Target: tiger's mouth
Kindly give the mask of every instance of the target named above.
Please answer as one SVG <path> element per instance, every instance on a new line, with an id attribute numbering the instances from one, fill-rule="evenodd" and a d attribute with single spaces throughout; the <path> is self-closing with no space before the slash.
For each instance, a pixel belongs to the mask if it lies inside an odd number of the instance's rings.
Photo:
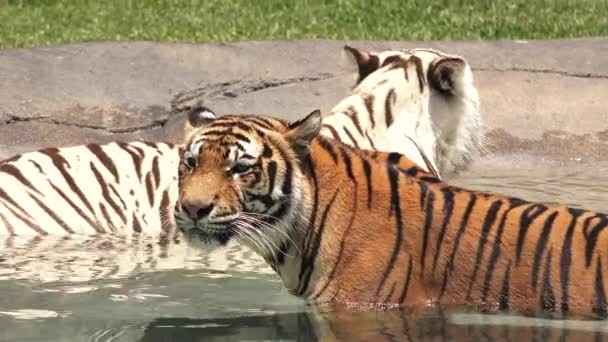
<path id="1" fill-rule="evenodd" d="M 203 228 L 196 227 L 194 228 L 186 229 L 180 228 L 190 242 L 196 241 L 205 245 L 214 245 L 218 244 L 223 246 L 227 244 L 235 235 L 234 230 L 229 226 L 224 226 L 220 229 L 221 228 L 215 227 L 210 229 L 208 225 Z"/>
<path id="2" fill-rule="evenodd" d="M 218 220 L 209 221 L 207 220 L 203 223 L 191 220 L 182 216 L 176 215 L 177 226 L 184 235 L 188 242 L 193 242 L 200 243 L 204 246 L 213 246 L 218 244 L 222 246 L 226 245 L 229 241 L 232 238 L 236 235 L 234 225 L 235 220 L 225 217 Z"/>

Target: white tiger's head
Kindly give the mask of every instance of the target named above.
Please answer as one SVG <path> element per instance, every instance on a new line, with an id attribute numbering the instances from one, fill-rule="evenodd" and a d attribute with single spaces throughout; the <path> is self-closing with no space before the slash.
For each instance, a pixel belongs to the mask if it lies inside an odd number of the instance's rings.
<path id="1" fill-rule="evenodd" d="M 350 96 L 334 107 L 331 113 L 324 117 L 324 123 L 334 128 L 323 132 L 328 135 L 339 135 L 339 139 L 362 148 L 402 153 L 428 170 L 435 167 L 442 176 L 451 174 L 465 167 L 482 145 L 482 130 L 479 97 L 468 62 L 462 57 L 448 54 L 432 49 L 392 50 L 380 52 L 368 52 L 345 45 L 344 52 L 357 71 L 357 80 Z M 343 125 L 343 132 L 336 128 Z M 352 119 L 356 113 L 358 122 Z"/>

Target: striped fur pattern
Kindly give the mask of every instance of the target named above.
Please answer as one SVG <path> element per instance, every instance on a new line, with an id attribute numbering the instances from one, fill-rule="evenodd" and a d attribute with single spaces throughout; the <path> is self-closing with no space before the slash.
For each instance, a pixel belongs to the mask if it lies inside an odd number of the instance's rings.
<path id="1" fill-rule="evenodd" d="M 177 173 L 169 171 L 178 167 L 180 157 L 176 146 L 162 143 L 133 142 L 129 143 L 92 144 L 58 149 L 50 148 L 17 156 L 0 163 L 0 224 L 6 235 L 89 234 L 117 233 L 128 234 L 145 230 L 152 234 L 162 234 L 167 237 L 171 234 L 173 209 L 177 191 Z"/>
<path id="2" fill-rule="evenodd" d="M 94 279 L 124 275 L 135 270 L 156 270 L 188 267 L 184 257 L 193 253 L 182 246 L 166 246 L 166 242 L 176 238 L 172 209 L 177 197 L 176 175 L 167 170 L 175 170 L 179 162 L 179 148 L 171 144 L 136 142 L 43 149 L 39 151 L 27 153 L 0 162 L 0 235 L 6 235 L 0 267 L 12 276 L 16 274 L 42 280 L 73 279 L 75 266 L 79 269 L 77 277 Z M 408 138 L 405 144 L 401 138 L 383 139 L 386 129 L 381 125 L 370 125 L 363 119 L 359 120 L 366 137 L 358 136 L 358 128 L 353 129 L 353 116 L 343 116 L 346 112 L 365 118 L 373 111 L 380 122 L 385 110 L 396 118 L 390 129 L 407 129 L 407 117 L 426 116 L 422 106 L 413 113 L 398 110 L 406 96 L 420 96 L 418 78 L 408 76 L 411 86 L 403 84 L 405 77 L 396 77 L 387 67 L 367 69 L 353 92 L 323 120 L 328 121 L 323 133 L 331 137 L 332 131 L 351 132 L 351 136 L 339 136 L 345 143 L 363 146 L 367 144 L 378 150 L 396 151 L 418 161 L 421 167 L 437 168 L 442 171 L 441 155 L 435 156 L 429 151 L 431 163 L 421 158 L 420 146 L 438 145 L 435 135 L 410 134 L 415 143 Z M 250 254 L 250 250 L 231 243 L 229 250 L 206 257 L 205 266 L 216 269 L 236 269 L 266 273 L 268 268 L 260 268 L 264 261 Z M 350 48 L 349 54 L 360 57 L 354 63 L 359 67 L 365 64 L 361 56 L 377 56 L 384 61 L 392 54 L 403 54 L 398 51 L 376 54 Z M 397 89 L 395 106 L 382 106 L 378 105 L 388 84 Z M 67 254 L 73 255 L 69 262 L 53 262 L 46 265 L 54 270 L 55 276 L 34 261 Z M 61 239 L 51 237 L 41 240 L 40 235 L 75 235 L 106 235 L 103 239 L 82 242 L 80 238 Z M 101 258 L 106 242 L 114 237 L 120 238 L 110 245 L 123 252 L 111 258 Z M 190 116 L 187 130 L 207 119 L 210 112 L 198 111 L 199 116 Z M 131 234 L 141 232 L 156 238 L 161 237 L 161 245 Z M 425 94 L 434 94 L 426 81 Z M 83 250 L 79 245 L 101 245 Z M 141 239 L 148 241 L 146 248 L 140 248 Z M 457 100 L 447 104 L 457 110 Z M 472 132 L 459 131 L 456 125 L 453 129 L 465 135 Z M 369 108 L 360 104 L 376 103 Z M 466 86 L 475 89 L 470 81 Z M 25 238 L 11 238 L 22 234 Z M 451 84 L 460 84 L 454 78 Z M 384 76 L 375 77 L 376 71 Z M 139 256 L 126 255 L 132 252 Z"/>
<path id="3" fill-rule="evenodd" d="M 403 154 L 426 170 L 442 176 L 449 176 L 466 167 L 479 150 L 483 142 L 479 97 L 468 62 L 462 57 L 431 49 L 392 50 L 376 53 L 345 46 L 345 53 L 357 68 L 357 82 L 351 94 L 335 106 L 332 111 L 323 117 L 324 125 L 321 133 L 359 148 L 372 150 L 396 152 Z"/>
<path id="4" fill-rule="evenodd" d="M 608 313 L 605 284 L 608 280 L 607 262 L 601 248 L 608 243 L 608 234 L 601 235 L 608 226 L 608 215 L 556 205 L 533 203 L 516 198 L 487 194 L 450 186 L 399 154 L 359 150 L 318 135 L 321 125 L 320 114 L 314 111 L 306 118 L 290 125 L 270 118 L 233 116 L 211 121 L 200 128 L 188 142 L 180 173 L 178 224 L 192 244 L 215 242 L 222 244 L 235 238 L 261 254 L 278 273 L 290 292 L 315 303 L 376 304 L 416 307 L 439 305 L 468 305 L 486 311 L 515 311 L 527 314 L 545 314 L 553 316 L 592 316 L 605 318 Z"/>
<path id="5" fill-rule="evenodd" d="M 126 233 L 144 231 L 153 235 L 171 236 L 174 225 L 171 205 L 177 200 L 175 175 L 165 170 L 174 170 L 179 162 L 178 146 L 160 143 L 131 142 L 46 149 L 28 153 L 0 162 L 0 235 Z M 350 47 L 344 47 L 358 69 L 357 87 L 324 118 L 323 135 L 334 137 L 343 142 L 357 147 L 402 153 L 424 169 L 449 174 L 453 168 L 444 165 L 464 165 L 454 161 L 461 157 L 467 160 L 477 144 L 472 142 L 462 148 L 461 141 L 477 141 L 479 134 L 479 116 L 477 92 L 474 86 L 470 68 L 464 59 L 433 50 L 391 51 L 372 53 Z M 206 109 L 188 117 L 187 131 L 215 115 Z M 449 153 L 436 153 L 435 147 L 451 143 L 459 158 Z M 435 109 L 429 117 L 441 124 L 428 124 L 429 110 Z M 438 134 L 434 127 L 440 127 L 451 134 Z M 448 135 L 454 139 L 449 141 L 444 138 Z"/>

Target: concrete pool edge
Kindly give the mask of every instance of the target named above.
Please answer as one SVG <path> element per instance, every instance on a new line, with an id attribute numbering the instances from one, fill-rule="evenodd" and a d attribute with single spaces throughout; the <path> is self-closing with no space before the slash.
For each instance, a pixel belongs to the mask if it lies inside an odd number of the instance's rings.
<path id="1" fill-rule="evenodd" d="M 315 108 L 327 110 L 346 94 L 352 78 L 341 67 L 341 49 L 345 42 L 320 40 L 244 42 L 227 44 L 111 43 L 87 43 L 44 48 L 0 50 L 0 77 L 3 81 L 0 92 L 0 158 L 48 146 L 140 139 L 175 141 L 179 135 L 182 118 L 171 115 L 169 104 L 176 96 L 185 92 L 204 98 L 207 104 L 221 113 L 232 112 L 263 113 L 289 118 L 297 117 Z M 522 154 L 562 161 L 593 162 L 608 160 L 608 55 L 608 38 L 577 39 L 537 41 L 502 41 L 366 42 L 347 42 L 355 46 L 378 50 L 389 48 L 431 47 L 465 56 L 473 66 L 482 101 L 482 108 L 489 140 L 485 154 Z"/>

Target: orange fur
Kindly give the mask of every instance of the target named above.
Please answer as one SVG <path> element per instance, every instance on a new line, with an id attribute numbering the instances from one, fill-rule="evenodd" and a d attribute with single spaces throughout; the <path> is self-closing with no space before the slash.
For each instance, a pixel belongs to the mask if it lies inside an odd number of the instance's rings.
<path id="1" fill-rule="evenodd" d="M 289 239 L 278 233 L 272 237 L 275 246 L 285 257 L 256 248 L 278 272 L 291 292 L 314 302 L 352 303 L 379 303 L 421 307 L 436 305 L 470 305 L 485 311 L 512 310 L 529 314 L 546 313 L 560 315 L 607 316 L 605 286 L 608 259 L 602 259 L 602 251 L 608 243 L 608 235 L 601 234 L 608 225 L 608 216 L 587 211 L 527 202 L 514 198 L 471 191 L 451 186 L 418 168 L 400 154 L 363 151 L 316 135 L 314 114 L 297 123 L 280 128 L 263 129 L 246 117 L 235 116 L 224 119 L 234 123 L 230 128 L 224 122 L 212 123 L 200 129 L 193 139 L 212 132 L 200 149 L 197 166 L 181 177 L 180 198 L 182 205 L 218 203 L 238 214 L 246 205 L 243 196 L 235 196 L 253 185 L 246 177 L 223 177 L 231 162 L 224 156 L 239 134 L 247 137 L 247 151 L 255 151 L 258 146 L 270 146 L 274 152 L 270 158 L 260 158 L 259 176 L 261 184 L 285 185 L 288 177 L 293 188 L 287 213 L 271 224 L 282 229 Z M 270 179 L 268 164 L 276 163 L 275 179 Z M 207 226 L 194 222 L 191 231 L 205 231 Z M 257 224 L 256 228 L 262 235 L 267 226 Z M 239 128 L 236 123 L 251 126 L 250 130 Z M 307 138 L 309 148 L 301 148 Z M 213 177 L 209 174 L 221 174 L 223 178 Z"/>

